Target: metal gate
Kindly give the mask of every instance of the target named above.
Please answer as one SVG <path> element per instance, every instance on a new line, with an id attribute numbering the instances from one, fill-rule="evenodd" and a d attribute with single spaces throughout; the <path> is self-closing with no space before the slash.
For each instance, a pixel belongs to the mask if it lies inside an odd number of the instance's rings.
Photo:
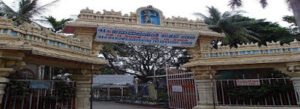
<path id="1" fill-rule="evenodd" d="M 76 86 L 75 82 L 71 82 L 65 83 L 64 81 L 48 80 L 12 80 L 8 85 L 6 88 L 6 92 L 3 98 L 3 103 L 2 108 L 5 109 L 75 109 L 75 98 L 74 93 L 67 92 L 71 89 L 73 90 Z"/>
<path id="2" fill-rule="evenodd" d="M 258 79 L 232 79 L 220 80 L 216 80 L 216 85 L 217 91 L 216 89 L 218 104 L 221 105 L 247 105 L 251 106 L 255 105 L 272 106 L 296 106 L 297 104 L 297 97 L 294 89 L 293 82 L 289 79 L 291 78 L 262 78 Z M 256 82 L 260 85 L 252 84 Z"/>
<path id="3" fill-rule="evenodd" d="M 169 108 L 176 109 L 191 109 L 195 106 L 197 105 L 197 93 L 195 85 L 194 74 L 191 72 L 187 72 L 182 70 L 172 69 L 167 69 L 167 83 L 169 99 Z"/>

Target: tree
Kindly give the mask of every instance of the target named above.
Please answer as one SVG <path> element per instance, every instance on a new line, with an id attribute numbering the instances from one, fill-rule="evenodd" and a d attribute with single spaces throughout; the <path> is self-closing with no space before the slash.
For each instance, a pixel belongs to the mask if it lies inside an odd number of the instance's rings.
<path id="1" fill-rule="evenodd" d="M 288 3 L 290 7 L 293 11 L 295 18 L 297 22 L 297 25 L 300 26 L 300 0 L 286 0 Z M 243 5 L 242 2 L 242 0 L 229 0 L 229 5 L 234 9 L 235 7 L 239 7 Z M 260 4 L 261 4 L 263 8 L 267 6 L 268 3 L 267 0 L 260 0 Z"/>
<path id="2" fill-rule="evenodd" d="M 260 40 L 259 45 L 266 45 L 267 42 L 278 41 L 282 42 L 281 43 L 281 44 L 286 43 L 288 43 L 294 40 L 294 39 L 298 39 L 296 35 L 292 33 L 289 29 L 281 26 L 279 24 L 266 21 L 263 19 L 258 19 L 256 24 L 251 25 L 248 27 L 246 28 L 256 33 L 258 35 L 257 39 L 258 37 Z M 248 19 L 256 20 L 256 19 L 245 17 L 243 18 Z"/>
<path id="3" fill-rule="evenodd" d="M 162 73 L 159 71 L 164 71 L 164 66 L 165 68 L 166 63 L 174 65 L 173 64 L 178 61 L 177 60 L 179 56 L 180 57 L 184 50 L 175 48 L 173 47 L 169 47 L 154 45 L 142 45 L 122 44 L 105 44 L 102 51 L 101 52 L 106 59 L 107 59 L 109 63 L 109 67 L 119 74 L 129 73 L 135 75 L 144 82 L 146 82 L 151 79 L 146 77 L 150 76 L 154 76 L 154 72 L 157 73 Z"/>
<path id="4" fill-rule="evenodd" d="M 0 15 L 5 15 L 7 17 L 11 19 L 15 22 L 16 25 L 19 25 L 25 22 L 27 22 L 29 23 L 33 21 L 33 17 L 39 15 L 49 6 L 50 6 L 58 1 L 59 0 L 55 0 L 47 4 L 40 6 L 38 6 L 38 0 L 21 0 L 18 2 L 18 6 L 16 10 L 9 6 L 5 3 L 2 1 L 0 1 L 0 7 L 2 11 L 1 13 L 3 13 Z"/>
<path id="5" fill-rule="evenodd" d="M 59 32 L 58 31 L 62 30 L 66 22 L 73 20 L 71 18 L 58 20 L 52 16 L 47 16 L 49 17 L 45 17 L 46 21 L 52 26 L 52 30 L 55 32 Z"/>
<path id="6" fill-rule="evenodd" d="M 247 19 L 243 19 L 241 15 L 239 13 L 241 12 L 226 12 L 222 13 L 217 9 L 212 6 L 213 7 L 206 7 L 208 8 L 209 16 L 207 16 L 201 13 L 195 13 L 195 15 L 197 15 L 201 16 L 204 20 L 205 23 L 208 24 L 209 28 L 214 31 L 216 32 L 225 34 L 226 38 L 225 36 L 224 42 L 225 44 L 229 44 L 232 47 L 237 47 L 237 44 L 240 44 L 250 42 L 259 42 L 259 40 L 256 33 L 246 28 L 247 27 L 252 24 L 256 23 L 255 20 Z"/>
<path id="7" fill-rule="evenodd" d="M 296 20 L 294 16 L 285 16 L 283 17 L 283 21 L 284 21 L 290 24 L 289 28 L 292 33 L 295 34 L 299 34 L 299 29 L 298 29 Z"/>
<path id="8" fill-rule="evenodd" d="M 203 17 L 204 18 L 204 22 L 209 25 L 209 28 L 214 31 L 221 33 L 225 33 L 226 37 L 225 38 L 225 44 L 229 44 L 232 47 L 237 47 L 237 44 L 253 42 L 257 43 L 260 45 L 266 45 L 267 42 L 278 41 L 279 41 L 283 44 L 284 43 L 288 43 L 294 40 L 295 39 L 299 39 L 299 34 L 298 36 L 295 34 L 289 31 L 289 29 L 280 26 L 279 24 L 275 23 L 269 22 L 263 19 L 256 19 L 243 16 L 238 13 L 230 12 L 221 13 L 216 9 L 213 7 L 208 7 L 210 15 L 211 16 L 206 16 L 200 13 L 196 14 L 199 15 Z M 253 37 L 245 37 L 249 39 L 243 39 L 241 38 L 244 37 L 248 35 L 248 34 L 252 36 Z M 289 18 L 289 21 L 293 22 L 293 20 Z M 242 29 L 242 32 L 241 32 L 237 30 Z M 238 28 L 240 29 L 235 29 Z M 229 35 L 232 34 L 234 35 Z"/>

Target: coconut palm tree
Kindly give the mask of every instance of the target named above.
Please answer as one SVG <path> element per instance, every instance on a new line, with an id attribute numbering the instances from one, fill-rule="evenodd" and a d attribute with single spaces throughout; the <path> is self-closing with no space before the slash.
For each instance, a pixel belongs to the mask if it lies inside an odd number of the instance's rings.
<path id="1" fill-rule="evenodd" d="M 286 0 L 288 3 L 290 7 L 293 11 L 295 18 L 297 22 L 297 25 L 300 26 L 300 0 Z M 229 5 L 233 8 L 242 6 L 242 0 L 230 0 L 229 3 Z M 266 7 L 268 3 L 267 0 L 260 0 L 260 4 L 261 4 L 263 8 Z"/>
<path id="2" fill-rule="evenodd" d="M 289 28 L 291 33 L 295 34 L 299 34 L 300 32 L 298 28 L 296 20 L 294 16 L 285 16 L 283 17 L 283 21 L 284 21 L 290 24 Z"/>
<path id="3" fill-rule="evenodd" d="M 66 22 L 73 20 L 71 18 L 58 20 L 52 16 L 47 16 L 49 17 L 45 17 L 46 21 L 52 26 L 52 30 L 55 32 L 59 32 L 58 31 L 62 30 Z"/>
<path id="4" fill-rule="evenodd" d="M 256 21 L 255 20 L 247 19 L 243 19 L 241 15 L 239 13 L 241 12 L 226 12 L 222 13 L 217 9 L 212 6 L 213 7 L 207 7 L 209 12 L 209 16 L 199 13 L 195 13 L 195 15 L 197 15 L 201 16 L 204 20 L 205 23 L 208 24 L 209 28 L 214 31 L 217 32 L 225 34 L 226 36 L 223 43 L 228 44 L 232 47 L 237 47 L 237 44 L 239 44 L 251 42 L 259 42 L 259 39 L 255 36 L 257 36 L 257 34 L 246 28 L 252 24 L 256 23 Z"/>
<path id="5" fill-rule="evenodd" d="M 15 22 L 16 25 L 19 25 L 25 22 L 27 22 L 29 23 L 33 21 L 33 17 L 39 15 L 49 6 L 57 2 L 59 0 L 55 0 L 51 2 L 41 6 L 38 6 L 38 0 L 21 0 L 18 2 L 18 6 L 16 10 L 15 10 L 2 1 L 0 1 L 0 7 L 2 11 L 2 15 L 3 14 L 7 17 L 11 19 Z"/>

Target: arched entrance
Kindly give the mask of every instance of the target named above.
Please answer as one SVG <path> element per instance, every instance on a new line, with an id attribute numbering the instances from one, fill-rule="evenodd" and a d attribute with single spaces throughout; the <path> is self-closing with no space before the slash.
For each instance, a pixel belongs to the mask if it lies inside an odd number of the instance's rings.
<path id="1" fill-rule="evenodd" d="M 207 28 L 206 24 L 202 21 L 198 20 L 190 20 L 186 18 L 178 17 L 166 18 L 160 10 L 150 6 L 140 8 L 134 13 L 127 14 L 123 14 L 120 12 L 111 11 L 95 12 L 87 8 L 82 10 L 79 15 L 77 20 L 66 25 L 65 32 L 74 33 L 76 37 L 88 42 L 87 45 L 94 44 L 98 44 L 99 46 L 94 46 L 92 52 L 94 55 L 98 55 L 98 51 L 102 49 L 103 45 L 106 43 L 125 43 L 143 45 L 155 45 L 177 47 L 191 48 L 195 48 L 195 50 L 189 49 L 192 55 L 198 57 L 199 49 L 203 46 L 210 44 L 211 40 L 216 40 L 223 37 L 223 35 L 213 32 Z"/>

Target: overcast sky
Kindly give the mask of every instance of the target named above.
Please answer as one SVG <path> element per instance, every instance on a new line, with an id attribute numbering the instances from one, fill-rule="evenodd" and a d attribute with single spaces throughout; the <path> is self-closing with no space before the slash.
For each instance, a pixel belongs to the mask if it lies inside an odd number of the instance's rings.
<path id="1" fill-rule="evenodd" d="M 163 12 L 164 16 L 168 17 L 177 16 L 186 17 L 190 19 L 196 19 L 200 17 L 193 15 L 193 13 L 198 12 L 202 13 L 207 14 L 207 10 L 206 6 L 213 6 L 217 8 L 222 12 L 231 10 L 228 4 L 228 0 L 61 0 L 49 8 L 44 15 L 51 15 L 59 19 L 64 18 L 68 18 L 75 15 L 78 15 L 80 10 L 87 7 L 95 11 L 110 10 L 112 9 L 116 11 L 122 11 L 123 14 L 128 14 L 131 12 L 135 12 L 137 8 L 149 5 L 159 9 Z M 268 21 L 277 22 L 287 27 L 287 23 L 282 22 L 282 17 L 285 15 L 292 15 L 292 11 L 288 9 L 288 4 L 287 6 L 286 0 L 269 0 L 270 2 L 268 6 L 264 10 L 259 4 L 258 0 L 243 0 L 244 6 L 238 9 L 246 11 L 245 15 L 256 18 L 264 18 L 268 20 Z M 41 5 L 53 1 L 54 0 L 39 0 Z M 14 0 L 2 0 L 11 5 Z"/>

